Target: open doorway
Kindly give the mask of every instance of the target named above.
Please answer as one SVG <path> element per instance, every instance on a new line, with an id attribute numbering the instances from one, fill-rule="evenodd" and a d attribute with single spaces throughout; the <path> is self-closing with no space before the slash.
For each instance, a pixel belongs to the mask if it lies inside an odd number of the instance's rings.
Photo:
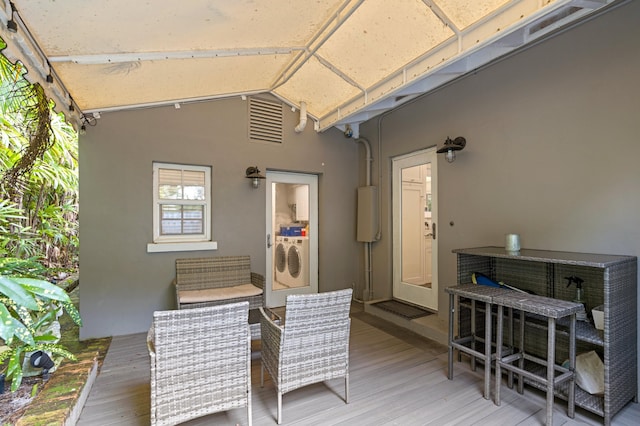
<path id="1" fill-rule="evenodd" d="M 393 222 L 394 226 L 393 257 L 393 297 L 400 300 L 436 311 L 438 310 L 438 300 L 436 218 L 436 152 L 434 148 L 394 158 L 392 166 L 393 180 Z"/>
<path id="2" fill-rule="evenodd" d="M 316 175 L 268 171 L 266 176 L 267 192 L 266 206 L 267 254 L 265 299 L 267 307 L 285 306 L 286 296 L 290 294 L 299 294 L 318 293 L 318 234 L 317 230 L 318 192 Z"/>

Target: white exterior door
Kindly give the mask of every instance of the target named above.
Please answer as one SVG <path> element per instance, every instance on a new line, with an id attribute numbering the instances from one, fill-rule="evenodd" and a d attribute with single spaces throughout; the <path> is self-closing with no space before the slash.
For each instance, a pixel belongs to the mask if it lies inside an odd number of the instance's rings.
<path id="1" fill-rule="evenodd" d="M 393 298 L 438 311 L 437 251 L 435 227 L 437 222 L 436 207 L 436 150 L 434 148 L 394 158 L 392 166 L 393 185 Z"/>
<path id="2" fill-rule="evenodd" d="M 316 175 L 282 172 L 266 172 L 266 239 L 267 243 L 266 254 L 265 300 L 267 307 L 280 307 L 285 305 L 286 296 L 290 294 L 318 293 L 318 187 Z"/>

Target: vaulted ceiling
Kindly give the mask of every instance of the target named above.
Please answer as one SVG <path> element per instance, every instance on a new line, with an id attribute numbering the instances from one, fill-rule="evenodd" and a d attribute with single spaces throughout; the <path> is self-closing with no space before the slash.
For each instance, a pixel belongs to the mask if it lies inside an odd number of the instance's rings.
<path id="1" fill-rule="evenodd" d="M 147 1 L 127 0 L 0 0 L 1 36 L 9 46 L 3 53 L 11 60 L 20 60 L 29 68 L 28 79 L 42 84 L 57 104 L 79 123 L 85 113 L 96 116 L 111 111 L 265 93 L 270 93 L 309 116 L 318 132 L 333 126 L 343 129 L 348 125 L 357 130 L 359 124 L 515 50 L 581 21 L 617 1 L 611 0 L 232 0 Z"/>

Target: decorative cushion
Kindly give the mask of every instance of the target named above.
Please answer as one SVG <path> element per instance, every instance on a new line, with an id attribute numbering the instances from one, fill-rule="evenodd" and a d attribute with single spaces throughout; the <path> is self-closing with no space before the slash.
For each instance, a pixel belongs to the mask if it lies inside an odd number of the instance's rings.
<path id="1" fill-rule="evenodd" d="M 231 299 L 261 295 L 263 290 L 251 284 L 244 284 L 235 286 L 197 290 L 189 290 L 179 291 L 179 299 L 180 303 L 198 303 L 212 301 Z"/>
<path id="2" fill-rule="evenodd" d="M 472 272 L 472 282 L 475 284 L 483 285 L 493 287 L 501 288 L 502 284 L 490 279 L 490 278 L 483 274 L 478 272 L 474 272 L 473 274 Z"/>
<path id="3" fill-rule="evenodd" d="M 501 288 L 505 288 L 517 291 L 523 293 L 528 293 L 535 294 L 529 291 L 525 291 L 507 284 L 503 282 L 497 282 L 491 279 L 485 275 L 475 271 L 472 275 L 472 282 L 475 284 L 488 286 L 493 287 Z"/>

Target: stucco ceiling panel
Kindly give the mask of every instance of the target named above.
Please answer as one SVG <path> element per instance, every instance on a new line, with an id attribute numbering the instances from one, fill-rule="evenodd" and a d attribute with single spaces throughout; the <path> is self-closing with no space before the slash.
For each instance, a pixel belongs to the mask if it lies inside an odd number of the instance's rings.
<path id="1" fill-rule="evenodd" d="M 269 90 L 272 76 L 290 59 L 287 54 L 267 57 L 247 57 L 191 59 L 160 61 L 127 62 L 110 64 L 80 65 L 73 63 L 61 63 L 57 69 L 61 78 L 67 81 L 74 81 L 72 96 L 82 110 L 92 110 L 122 106 L 193 99 Z M 255 69 L 263 72 L 255 73 Z"/>
<path id="2" fill-rule="evenodd" d="M 359 94 L 359 90 L 331 71 L 324 65 L 317 60 L 312 58 L 285 84 L 278 88 L 275 93 L 282 97 L 289 99 L 297 106 L 301 100 L 307 102 L 307 109 L 313 116 L 318 117 L 327 113 L 335 106 L 335 99 L 348 99 Z"/>
<path id="3" fill-rule="evenodd" d="M 476 0 L 472 1 L 466 0 L 432 0 L 453 22 L 458 29 L 462 30 L 473 24 L 483 18 L 493 13 L 502 6 L 512 1 L 508 0 Z"/>
<path id="4" fill-rule="evenodd" d="M 553 35 L 573 22 L 585 19 L 595 11 L 624 0 L 210 0 L 0 0 L 0 35 L 7 43 L 6 55 L 24 63 L 29 70 L 28 77 L 35 82 L 39 82 L 65 111 L 76 110 L 74 121 L 82 122 L 82 114 L 135 107 L 250 94 L 265 91 L 277 95 L 286 103 L 297 106 L 304 102 L 318 129 L 359 123 L 469 71 L 547 35 Z"/>
<path id="5" fill-rule="evenodd" d="M 421 0 L 394 2 L 386 0 L 373 0 L 365 3 L 352 15 L 348 26 L 342 26 L 319 51 L 319 55 L 344 73 L 363 88 L 367 88 L 390 75 L 454 34 Z"/>
<path id="6" fill-rule="evenodd" d="M 160 51 L 253 48 L 276 46 L 283 47 L 303 47 L 328 18 L 335 14 L 342 0 L 291 1 L 287 0 L 252 1 L 206 0 L 172 1 L 106 0 L 16 0 L 14 3 L 43 49 L 51 56 L 65 55 Z"/>

